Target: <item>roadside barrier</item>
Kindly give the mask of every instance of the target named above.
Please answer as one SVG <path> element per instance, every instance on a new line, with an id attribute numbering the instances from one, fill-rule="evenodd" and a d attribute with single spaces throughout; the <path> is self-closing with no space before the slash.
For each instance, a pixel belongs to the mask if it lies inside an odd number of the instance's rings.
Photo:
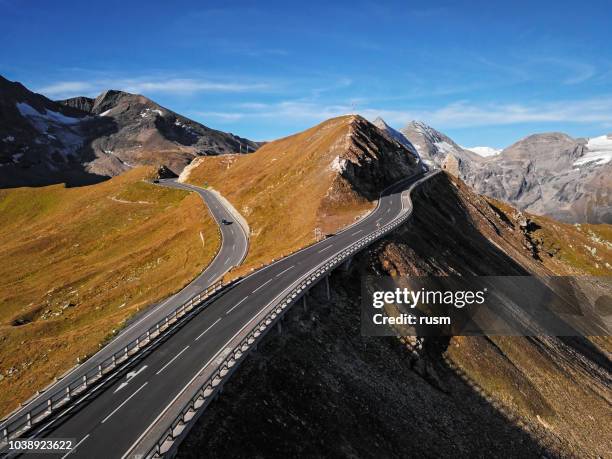
<path id="1" fill-rule="evenodd" d="M 29 406 L 28 411 L 13 419 L 7 419 L 0 427 L 0 447 L 9 441 L 22 435 L 34 425 L 39 423 L 50 415 L 66 405 L 77 396 L 84 393 L 93 384 L 97 383 L 105 376 L 111 373 L 122 364 L 155 341 L 161 336 L 179 320 L 203 302 L 224 287 L 222 281 L 218 280 L 179 306 L 150 328 L 125 346 L 122 350 L 115 353 L 101 362 L 95 367 L 68 385 L 64 389 L 55 392 L 47 398 Z"/>
<path id="2" fill-rule="evenodd" d="M 200 385 L 195 394 L 180 410 L 178 414 L 151 448 L 145 453 L 144 457 L 154 459 L 173 455 L 180 442 L 188 431 L 188 426 L 216 396 L 224 381 L 229 378 L 248 354 L 274 325 L 278 322 L 288 309 L 294 304 L 311 288 L 332 271 L 352 257 L 356 253 L 383 237 L 406 221 L 412 215 L 412 204 L 410 198 L 411 190 L 436 173 L 426 176 L 412 184 L 410 188 L 401 194 L 402 209 L 396 219 L 353 243 L 324 262 L 318 265 L 294 284 L 293 288 L 279 300 L 271 303 L 264 317 L 253 325 L 244 335 L 236 337 L 235 342 L 230 344 L 232 350 L 222 359 L 217 359 L 210 365 L 216 365 L 211 375 Z"/>

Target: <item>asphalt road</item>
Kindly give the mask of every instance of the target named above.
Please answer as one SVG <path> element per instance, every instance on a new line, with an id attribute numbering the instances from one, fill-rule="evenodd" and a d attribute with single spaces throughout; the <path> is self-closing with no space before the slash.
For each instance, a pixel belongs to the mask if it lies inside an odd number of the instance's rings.
<path id="1" fill-rule="evenodd" d="M 38 437 L 74 439 L 78 445 L 71 453 L 69 457 L 96 458 L 116 458 L 131 457 L 132 448 L 190 382 L 245 325 L 259 318 L 268 304 L 282 294 L 284 290 L 320 263 L 332 257 L 355 241 L 396 218 L 402 211 L 401 192 L 417 179 L 417 176 L 390 190 L 382 197 L 376 210 L 348 229 L 279 261 L 250 275 L 212 303 L 140 361 L 128 374 L 112 382 L 95 397 L 74 409 L 70 415 L 60 419 L 45 431 L 29 433 Z"/>
<path id="2" fill-rule="evenodd" d="M 33 401 L 32 405 L 45 400 L 52 394 L 63 393 L 68 385 L 97 367 L 99 363 L 107 359 L 115 353 L 120 351 L 127 345 L 179 306 L 210 285 L 226 273 L 231 267 L 239 265 L 246 255 L 248 244 L 247 236 L 238 223 L 233 221 L 232 215 L 217 198 L 213 193 L 198 187 L 177 183 L 173 180 L 162 180 L 160 185 L 197 192 L 205 202 L 219 226 L 222 234 L 222 244 L 216 257 L 206 269 L 184 288 L 174 295 L 155 305 L 148 308 L 133 318 L 123 331 L 92 357 L 74 369 L 62 379 L 50 386 L 38 397 Z M 29 410 L 26 406 L 9 417 L 9 421 Z M 222 224 L 222 218 L 233 223 L 229 225 Z"/>

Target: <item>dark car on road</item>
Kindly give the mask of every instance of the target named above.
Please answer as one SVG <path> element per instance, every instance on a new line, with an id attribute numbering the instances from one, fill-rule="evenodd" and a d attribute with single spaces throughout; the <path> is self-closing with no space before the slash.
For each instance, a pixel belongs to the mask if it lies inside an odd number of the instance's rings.
<path id="1" fill-rule="evenodd" d="M 225 219 L 222 219 L 222 223 L 225 225 L 229 225 L 233 223 L 232 221 L 229 221 Z"/>

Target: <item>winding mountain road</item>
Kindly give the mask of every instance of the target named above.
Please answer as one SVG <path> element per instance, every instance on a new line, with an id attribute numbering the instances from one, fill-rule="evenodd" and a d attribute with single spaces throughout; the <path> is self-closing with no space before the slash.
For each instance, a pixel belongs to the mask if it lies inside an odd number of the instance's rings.
<path id="1" fill-rule="evenodd" d="M 139 361 L 129 372 L 111 381 L 95 396 L 75 407 L 70 414 L 54 420 L 43 429 L 38 426 L 28 433 L 28 437 L 73 438 L 77 447 L 70 452 L 70 457 L 95 458 L 131 458 L 142 457 L 158 439 L 157 433 L 171 417 L 171 410 L 178 399 L 184 397 L 192 382 L 206 369 L 217 362 L 228 349 L 229 343 L 238 335 L 261 320 L 268 308 L 319 265 L 386 224 L 412 212 L 412 207 L 407 193 L 401 194 L 417 182 L 427 179 L 431 174 L 419 174 L 389 188 L 383 193 L 375 210 L 360 221 L 335 235 L 295 253 L 249 275 L 218 297 Z M 209 197 L 204 190 L 196 189 L 205 198 Z M 213 213 L 218 209 L 211 200 Z M 63 457 L 62 453 L 51 457 Z M 184 186 L 176 183 L 169 186 Z"/>
<path id="2" fill-rule="evenodd" d="M 220 248 L 215 258 L 197 277 L 181 290 L 158 304 L 153 305 L 134 317 L 126 327 L 111 341 L 92 357 L 76 367 L 62 378 L 50 386 L 37 397 L 33 398 L 29 404 L 14 412 L 7 419 L 8 423 L 27 411 L 29 405 L 34 405 L 47 399 L 51 394 L 64 392 L 70 383 L 82 377 L 117 352 L 121 350 L 140 335 L 143 331 L 153 326 L 171 312 L 220 278 L 233 267 L 240 265 L 246 255 L 248 248 L 248 241 L 247 236 L 241 226 L 236 223 L 226 225 L 222 223 L 223 219 L 233 222 L 232 213 L 215 194 L 199 187 L 178 183 L 174 180 L 161 180 L 159 185 L 196 192 L 201 196 L 220 228 L 222 239 Z"/>

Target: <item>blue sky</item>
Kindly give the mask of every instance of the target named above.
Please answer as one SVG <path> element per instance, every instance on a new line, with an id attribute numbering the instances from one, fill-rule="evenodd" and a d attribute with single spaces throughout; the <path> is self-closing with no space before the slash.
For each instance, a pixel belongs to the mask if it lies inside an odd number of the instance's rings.
<path id="1" fill-rule="evenodd" d="M 94 96 L 108 87 L 145 94 L 166 107 L 213 127 L 258 140 L 269 140 L 299 131 L 330 117 L 354 111 L 372 119 L 379 115 L 397 129 L 413 119 L 420 119 L 445 132 L 462 145 L 505 146 L 531 133 L 555 130 L 577 136 L 594 136 L 612 132 L 612 3 L 608 1 L 459 1 L 437 2 L 409 1 L 293 2 L 115 1 L 97 2 L 0 0 L 0 73 L 54 99 L 79 95 Z"/>

